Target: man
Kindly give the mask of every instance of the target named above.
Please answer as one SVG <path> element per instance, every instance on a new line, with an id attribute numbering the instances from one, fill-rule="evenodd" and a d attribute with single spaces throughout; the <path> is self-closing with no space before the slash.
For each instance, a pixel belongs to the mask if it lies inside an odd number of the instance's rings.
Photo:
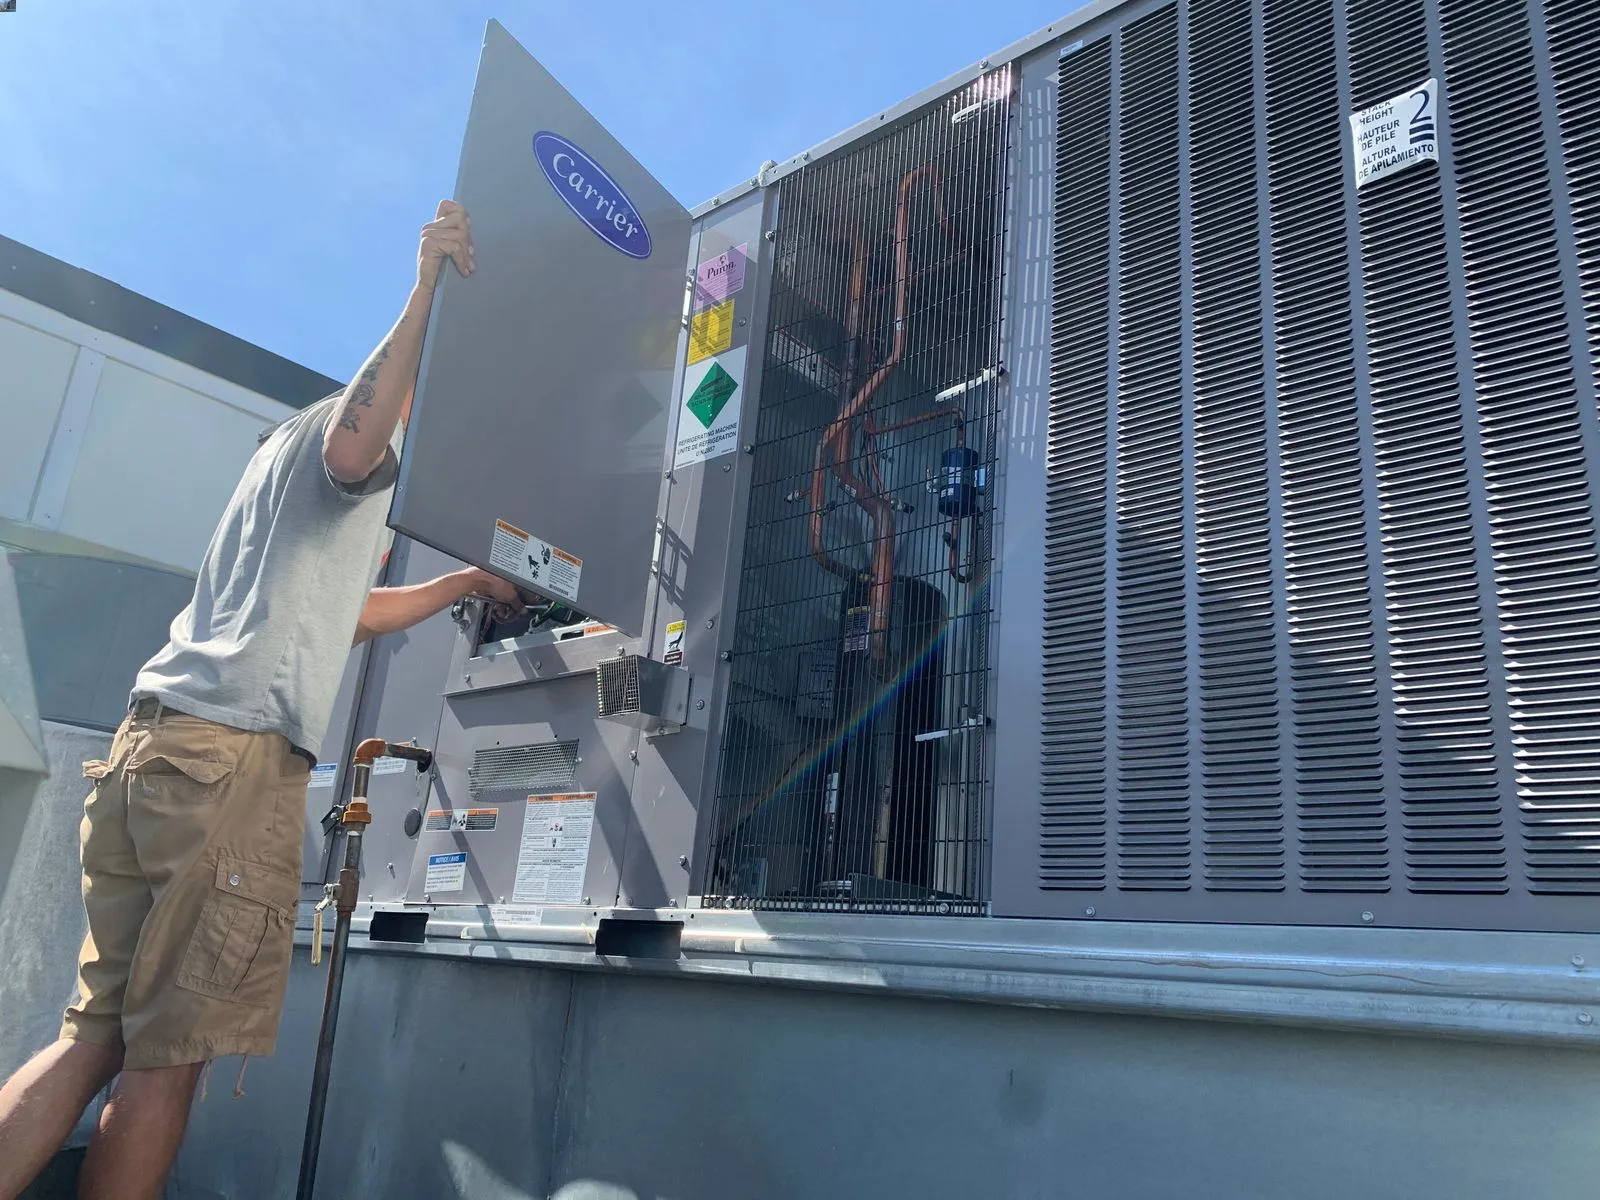
<path id="1" fill-rule="evenodd" d="M 217 1057 L 267 1055 L 273 1050 L 289 971 L 309 770 L 318 757 L 350 645 L 413 625 L 471 593 L 509 604 L 520 599 L 512 585 L 472 568 L 411 587 L 369 589 L 381 559 L 387 510 L 432 297 L 447 258 L 464 277 L 474 268 L 468 215 L 448 200 L 422 232 L 415 287 L 399 320 L 347 388 L 285 421 L 260 446 L 235 490 L 203 560 L 190 606 L 172 623 L 170 642 L 139 673 L 107 761 L 84 764 L 93 785 L 81 830 L 84 896 L 89 928 L 80 956 L 79 999 L 66 1013 L 60 1037 L 0 1088 L 0 1200 L 13 1200 L 63 1143 L 90 1100 L 115 1076 L 117 1081 L 82 1166 L 80 1196 L 134 1200 L 159 1196 L 183 1135 L 194 1089 L 204 1065 Z"/>

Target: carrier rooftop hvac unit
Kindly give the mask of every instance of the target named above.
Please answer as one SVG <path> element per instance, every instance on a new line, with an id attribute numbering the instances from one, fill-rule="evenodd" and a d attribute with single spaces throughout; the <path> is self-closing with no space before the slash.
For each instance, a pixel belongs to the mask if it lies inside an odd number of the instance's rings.
<path id="1" fill-rule="evenodd" d="M 477 870 L 435 869 L 431 903 L 677 905 L 1114 919 L 1567 930 L 1600 920 L 1600 548 L 1597 533 L 1600 200 L 1599 20 L 1591 3 L 1458 0 L 1190 0 L 1099 7 L 688 214 L 498 27 L 490 29 L 459 180 L 483 253 L 473 279 L 446 278 L 434 317 L 393 523 L 418 541 L 512 577 L 549 602 L 505 628 L 466 613 L 448 646 L 394 660 L 427 699 L 392 712 L 439 730 L 429 810 L 497 809 L 496 827 L 424 832 L 416 861 L 466 848 Z M 509 768 L 564 763 L 559 779 Z"/>

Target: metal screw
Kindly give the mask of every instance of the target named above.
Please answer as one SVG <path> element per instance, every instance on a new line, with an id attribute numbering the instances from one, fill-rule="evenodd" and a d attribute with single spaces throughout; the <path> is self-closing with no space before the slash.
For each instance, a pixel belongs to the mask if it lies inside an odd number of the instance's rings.
<path id="1" fill-rule="evenodd" d="M 674 898 L 668 900 L 668 907 L 673 908 L 678 908 L 678 901 Z"/>
<path id="2" fill-rule="evenodd" d="M 472 684 L 472 677 L 470 673 L 464 674 L 464 683 L 468 685 Z"/>
<path id="3" fill-rule="evenodd" d="M 638 754 L 636 750 L 629 750 L 629 759 L 635 763 L 638 763 Z"/>
<path id="4" fill-rule="evenodd" d="M 591 901 L 589 896 L 584 896 L 581 900 L 581 904 L 585 905 L 589 905 Z"/>
<path id="5" fill-rule="evenodd" d="M 1085 915 L 1091 917 L 1096 916 L 1096 907 L 1090 906 L 1085 909 Z"/>
<path id="6" fill-rule="evenodd" d="M 708 618 L 705 624 L 705 628 L 709 630 L 714 628 L 715 624 L 714 618 Z"/>
<path id="7" fill-rule="evenodd" d="M 706 706 L 706 701 L 702 699 L 697 701 L 696 706 L 697 710 L 704 710 Z"/>
<path id="8" fill-rule="evenodd" d="M 666 479 L 670 482 L 675 480 L 675 476 L 674 472 L 669 470 L 666 474 Z"/>
<path id="9" fill-rule="evenodd" d="M 985 69 L 989 68 L 990 64 L 990 60 L 986 59 L 980 61 L 980 68 Z"/>
<path id="10" fill-rule="evenodd" d="M 687 855 L 680 855 L 678 858 L 678 865 L 687 870 L 690 861 Z"/>
<path id="11" fill-rule="evenodd" d="M 732 654 L 731 651 L 723 650 L 719 656 L 721 661 L 726 662 L 730 662 L 732 658 Z"/>
<path id="12" fill-rule="evenodd" d="M 767 230 L 764 235 L 765 240 L 769 241 L 774 241 L 776 236 L 776 230 Z"/>
<path id="13" fill-rule="evenodd" d="M 731 464 L 724 463 L 721 468 L 724 473 L 727 473 L 731 471 Z"/>
<path id="14" fill-rule="evenodd" d="M 542 669 L 542 660 L 536 660 L 532 663 L 534 671 L 538 671 Z"/>
<path id="15" fill-rule="evenodd" d="M 810 157 L 811 157 L 809 151 L 802 153 L 802 161 L 809 161 Z"/>
<path id="16" fill-rule="evenodd" d="M 1587 1026 L 1593 1023 L 1593 1018 L 1591 1014 L 1585 1011 L 1578 1014 L 1578 1023 Z"/>
<path id="17" fill-rule="evenodd" d="M 746 443 L 743 448 L 745 454 L 749 455 L 753 454 L 755 448 L 753 444 Z"/>
<path id="18" fill-rule="evenodd" d="M 1369 911 L 1364 911 L 1361 915 L 1361 920 L 1365 923 L 1371 923 L 1374 919 L 1374 914 Z"/>
<path id="19" fill-rule="evenodd" d="M 505 897 L 502 895 L 497 898 L 497 902 L 503 904 L 505 901 Z"/>
<path id="20" fill-rule="evenodd" d="M 1572 965 L 1576 968 L 1582 968 L 1585 964 L 1585 958 L 1581 955 L 1574 955 L 1572 958 Z"/>

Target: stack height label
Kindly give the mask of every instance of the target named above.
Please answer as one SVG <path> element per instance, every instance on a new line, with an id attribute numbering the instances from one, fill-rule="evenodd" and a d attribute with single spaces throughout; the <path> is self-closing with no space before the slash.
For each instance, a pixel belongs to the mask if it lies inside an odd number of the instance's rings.
<path id="1" fill-rule="evenodd" d="M 1418 87 L 1392 99 L 1350 115 L 1357 188 L 1361 187 L 1426 161 L 1438 162 L 1438 126 L 1439 108 L 1437 79 L 1429 79 Z"/>

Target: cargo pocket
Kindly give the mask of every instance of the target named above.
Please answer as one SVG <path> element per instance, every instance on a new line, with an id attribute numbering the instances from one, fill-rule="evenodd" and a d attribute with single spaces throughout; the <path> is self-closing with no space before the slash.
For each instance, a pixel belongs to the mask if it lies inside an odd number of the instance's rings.
<path id="1" fill-rule="evenodd" d="M 178 986 L 201 994 L 260 1007 L 271 1007 L 281 992 L 280 974 L 287 966 L 292 948 L 294 910 L 299 890 L 298 877 L 226 855 L 217 862 L 213 891 L 203 908 L 177 977 Z"/>

